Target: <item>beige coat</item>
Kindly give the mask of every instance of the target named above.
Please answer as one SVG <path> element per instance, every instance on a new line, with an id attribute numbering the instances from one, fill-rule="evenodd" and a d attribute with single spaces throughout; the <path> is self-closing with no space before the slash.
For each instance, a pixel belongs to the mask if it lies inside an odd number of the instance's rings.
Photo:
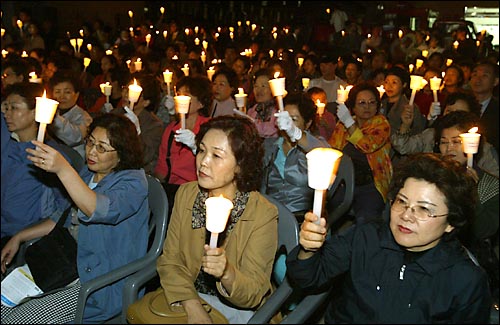
<path id="1" fill-rule="evenodd" d="M 238 222 L 224 243 L 228 260 L 236 269 L 236 274 L 232 292 L 229 296 L 225 291 L 220 282 L 217 282 L 217 288 L 220 294 L 237 307 L 255 309 L 259 307 L 272 292 L 271 279 L 272 269 L 278 242 L 278 209 L 258 192 L 251 192 L 246 208 Z M 197 182 L 190 182 L 181 186 L 176 194 L 174 207 L 169 224 L 167 235 L 162 254 L 157 260 L 157 268 L 167 300 L 170 304 L 184 300 L 199 298 L 194 284 L 201 267 L 201 259 L 204 253 L 205 235 L 206 231 L 204 227 L 197 229 L 192 229 L 192 208 L 197 194 L 199 190 Z"/>

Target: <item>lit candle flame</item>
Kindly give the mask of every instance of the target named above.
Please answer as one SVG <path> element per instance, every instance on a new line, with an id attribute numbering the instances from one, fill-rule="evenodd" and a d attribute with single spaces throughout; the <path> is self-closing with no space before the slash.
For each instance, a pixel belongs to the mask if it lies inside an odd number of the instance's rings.
<path id="1" fill-rule="evenodd" d="M 478 127 L 474 127 L 470 129 L 469 128 L 468 133 L 477 133 L 478 129 Z"/>

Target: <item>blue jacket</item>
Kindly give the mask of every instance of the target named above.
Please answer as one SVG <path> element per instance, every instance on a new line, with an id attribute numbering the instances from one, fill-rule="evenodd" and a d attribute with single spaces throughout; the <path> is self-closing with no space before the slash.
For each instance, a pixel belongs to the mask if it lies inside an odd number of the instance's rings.
<path id="1" fill-rule="evenodd" d="M 344 286 L 339 301 L 331 302 L 325 315 L 325 323 L 396 323 L 400 324 L 407 323 L 488 323 L 491 304 L 491 298 L 485 271 L 474 264 L 464 252 L 460 243 L 455 239 L 449 242 L 441 240 L 438 245 L 408 263 L 404 260 L 404 251 L 395 241 L 387 224 L 378 224 L 373 222 L 358 226 L 354 226 L 326 241 L 320 251 L 307 260 L 297 260 L 299 245 L 287 257 L 287 274 L 295 285 L 307 290 L 324 285 L 338 275 L 346 273 L 342 280 Z"/>
<path id="2" fill-rule="evenodd" d="M 57 220 L 65 209 L 70 206 L 70 198 L 57 176 L 34 166 L 27 156 L 26 148 L 36 148 L 31 142 L 18 142 L 11 136 L 2 113 L 0 118 L 1 128 L 1 237 L 14 235 L 21 230 L 45 218 L 50 217 Z M 46 143 L 62 153 L 70 163 L 74 163 L 66 153 L 70 148 L 53 140 L 47 140 Z"/>
<path id="3" fill-rule="evenodd" d="M 148 243 L 148 224 L 149 216 L 148 193 L 148 185 L 144 170 L 124 170 L 112 173 L 104 177 L 93 190 L 97 193 L 96 211 L 89 217 L 78 211 L 79 222 L 77 263 L 81 284 L 131 262 L 145 255 Z M 99 290 L 92 294 L 88 299 L 84 315 L 84 322 L 101 322 L 114 316 L 120 312 L 122 307 L 122 291 L 124 279 L 114 284 Z M 94 173 L 84 167 L 81 174 L 83 180 L 88 184 Z"/>

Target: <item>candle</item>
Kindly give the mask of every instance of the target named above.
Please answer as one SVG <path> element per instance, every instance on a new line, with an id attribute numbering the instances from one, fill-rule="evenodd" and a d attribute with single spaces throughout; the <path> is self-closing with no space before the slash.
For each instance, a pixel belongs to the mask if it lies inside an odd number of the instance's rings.
<path id="1" fill-rule="evenodd" d="M 269 54 L 270 58 L 273 58 L 274 52 L 273 50 L 269 50 Z"/>
<path id="2" fill-rule="evenodd" d="M 147 45 L 145 46 L 149 47 L 149 44 L 151 40 L 151 34 L 147 34 L 146 37 L 146 41 Z"/>
<path id="3" fill-rule="evenodd" d="M 203 48 L 206 50 L 207 50 L 208 46 L 208 42 L 205 40 L 203 40 L 202 43 Z"/>
<path id="4" fill-rule="evenodd" d="M 427 58 L 428 56 L 429 51 L 427 50 L 422 50 L 422 52 L 421 52 L 423 57 Z"/>
<path id="5" fill-rule="evenodd" d="M 90 53 L 92 50 L 92 44 L 88 43 L 90 44 L 87 44 L 87 48 Z"/>
<path id="6" fill-rule="evenodd" d="M 317 112 L 317 114 L 321 117 L 324 113 L 325 108 L 326 104 L 321 102 L 320 102 L 319 98 L 316 102 Z"/>
<path id="7" fill-rule="evenodd" d="M 467 154 L 467 166 L 472 168 L 473 164 L 473 154 L 477 154 L 481 135 L 477 133 L 478 129 L 477 127 L 472 127 L 474 128 L 469 129 L 467 133 L 463 133 L 459 135 L 462 141 L 463 151 L 463 152 Z"/>
<path id="8" fill-rule="evenodd" d="M 240 111 L 246 112 L 244 111 L 247 96 L 248 95 L 244 93 L 244 89 L 242 88 L 238 88 L 239 93 L 235 94 L 235 98 L 236 104 Z"/>
<path id="9" fill-rule="evenodd" d="M 446 64 L 446 66 L 450 66 L 453 62 L 453 59 L 447 59 Z"/>
<path id="10" fill-rule="evenodd" d="M 341 84 L 339 89 L 337 89 L 337 102 L 343 103 L 347 100 L 349 92 L 352 87 L 352 85 L 350 85 L 345 88 Z"/>
<path id="11" fill-rule="evenodd" d="M 172 83 L 173 72 L 170 72 L 168 69 L 163 72 L 163 74 L 164 80 L 167 85 L 167 95 L 169 96 L 171 95 L 170 86 L 171 81 Z"/>
<path id="12" fill-rule="evenodd" d="M 416 59 L 416 63 L 415 66 L 417 70 L 421 68 L 423 64 L 423 60 L 419 59 Z"/>
<path id="13" fill-rule="evenodd" d="M 416 92 L 416 91 L 421 89 L 423 77 L 421 76 L 415 75 L 411 75 L 410 78 L 411 78 L 410 83 L 410 89 L 412 90 L 411 97 L 409 103 L 409 105 L 413 105 L 414 100 Z"/>
<path id="14" fill-rule="evenodd" d="M 200 40 L 197 36 L 194 41 L 195 45 L 198 46 L 200 42 Z"/>
<path id="15" fill-rule="evenodd" d="M 440 88 L 441 84 L 441 79 L 435 76 L 432 78 L 430 78 L 430 87 L 433 92 L 434 99 L 434 103 L 438 101 L 437 92 Z"/>
<path id="16" fill-rule="evenodd" d="M 22 26 L 23 28 L 23 23 L 22 21 L 18 19 L 17 22 L 16 21 L 18 27 L 20 31 L 20 36 L 22 39 L 23 35 L 23 31 Z"/>
<path id="17" fill-rule="evenodd" d="M 36 97 L 35 120 L 40 123 L 38 133 L 37 140 L 43 143 L 46 127 L 46 125 L 52 123 L 59 102 L 53 100 L 46 97 L 46 92 L 45 89 L 42 97 Z"/>
<path id="18" fill-rule="evenodd" d="M 212 78 L 215 72 L 213 65 L 212 67 L 210 67 L 207 71 L 207 75 L 210 81 L 211 79 L 212 81 Z"/>
<path id="19" fill-rule="evenodd" d="M 164 7 L 160 7 L 160 12 L 162 16 L 164 15 L 165 9 Z"/>
<path id="20" fill-rule="evenodd" d="M 309 86 L 310 80 L 310 79 L 311 78 L 302 78 L 302 84 L 305 91 Z"/>
<path id="21" fill-rule="evenodd" d="M 189 67 L 187 63 L 183 65 L 185 66 L 182 68 L 181 69 L 186 77 L 189 76 Z"/>
<path id="22" fill-rule="evenodd" d="M 86 71 L 86 70 L 89 65 L 91 61 L 91 59 L 86 57 L 83 58 L 84 71 Z"/>
<path id="23" fill-rule="evenodd" d="M 459 42 L 456 40 L 453 44 L 454 49 L 457 50 L 459 45 Z"/>
<path id="24" fill-rule="evenodd" d="M 23 51 L 21 55 L 21 57 L 26 58 L 28 57 L 28 55 L 26 51 Z"/>
<path id="25" fill-rule="evenodd" d="M 279 110 L 280 112 L 284 110 L 283 101 L 283 96 L 285 93 L 285 78 L 278 78 L 281 72 L 277 71 L 274 75 L 274 79 L 269 80 L 269 84 L 273 95 L 274 96 L 278 98 L 278 102 Z"/>
<path id="26" fill-rule="evenodd" d="M 137 71 L 141 71 L 142 69 L 142 63 L 141 58 L 139 58 L 134 62 L 135 70 Z"/>
<path id="27" fill-rule="evenodd" d="M 109 96 L 111 95 L 112 89 L 112 84 L 111 86 L 109 82 L 105 82 L 107 83 L 101 83 L 100 86 L 101 91 L 106 97 L 106 102 L 109 103 Z"/>
<path id="28" fill-rule="evenodd" d="M 412 73 L 414 68 L 414 65 L 413 64 L 409 64 L 409 72 Z"/>
<path id="29" fill-rule="evenodd" d="M 138 85 L 136 80 L 134 77 L 134 84 L 129 85 L 128 88 L 129 90 L 128 94 L 128 98 L 130 105 L 130 109 L 133 110 L 134 103 L 137 102 L 140 96 L 142 91 L 142 87 Z"/>
<path id="30" fill-rule="evenodd" d="M 180 114 L 181 118 L 181 129 L 185 129 L 186 128 L 185 123 L 185 116 L 189 111 L 191 97 L 189 96 L 179 95 L 174 97 L 174 100 L 176 111 Z"/>
<path id="31" fill-rule="evenodd" d="M 70 39 L 70 43 L 74 49 L 75 52 L 77 52 L 76 41 L 76 39 Z"/>
<path id="32" fill-rule="evenodd" d="M 297 60 L 299 68 L 301 67 L 304 61 L 304 58 L 302 57 L 298 57 Z"/>
<path id="33" fill-rule="evenodd" d="M 308 185 L 315 190 L 313 208 L 313 213 L 318 216 L 317 224 L 319 224 L 319 218 L 321 217 L 321 213 L 323 202 L 324 191 L 328 189 L 333 183 L 335 179 L 340 159 L 343 155 L 341 151 L 329 148 L 315 148 L 306 154 L 308 173 Z"/>
<path id="34" fill-rule="evenodd" d="M 84 31 L 85 30 L 81 29 L 79 31 L 81 37 L 83 38 L 84 36 Z"/>
<path id="35" fill-rule="evenodd" d="M 203 64 L 204 66 L 206 62 L 206 55 L 205 51 L 202 51 L 200 57 Z"/>
<path id="36" fill-rule="evenodd" d="M 378 87 L 376 87 L 379 92 L 380 98 L 382 98 L 385 92 L 384 86 L 382 85 Z"/>
<path id="37" fill-rule="evenodd" d="M 400 30 L 398 32 L 398 37 L 401 39 L 403 36 L 403 32 L 404 31 Z"/>
<path id="38" fill-rule="evenodd" d="M 36 72 L 30 72 L 29 75 L 30 79 L 29 77 L 29 82 L 36 83 L 42 83 L 42 78 L 39 78 L 36 74 Z"/>
<path id="39" fill-rule="evenodd" d="M 83 43 L 83 39 L 82 38 L 78 38 L 76 39 L 77 45 L 77 52 L 80 53 L 81 47 Z"/>
<path id="40" fill-rule="evenodd" d="M 210 245 L 211 248 L 216 248 L 217 244 L 218 234 L 224 231 L 231 211 L 233 208 L 233 204 L 230 200 L 220 196 L 218 197 L 211 197 L 207 198 L 205 202 L 206 208 L 206 229 L 211 232 Z"/>

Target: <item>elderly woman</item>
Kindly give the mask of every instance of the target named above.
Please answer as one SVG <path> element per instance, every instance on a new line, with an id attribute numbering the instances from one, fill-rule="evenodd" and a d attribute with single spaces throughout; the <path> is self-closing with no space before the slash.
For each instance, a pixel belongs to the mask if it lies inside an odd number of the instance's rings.
<path id="1" fill-rule="evenodd" d="M 261 139 L 253 123 L 245 117 L 223 115 L 215 118 L 203 124 L 196 138 L 197 150 L 196 159 L 196 168 L 198 180 L 181 185 L 177 193 L 163 251 L 157 262 L 157 269 L 160 277 L 161 287 L 142 299 L 150 299 L 151 295 L 161 295 L 156 299 L 161 299 L 163 304 L 180 304 L 187 314 L 187 323 L 191 324 L 210 323 L 214 321 L 201 304 L 201 298 L 220 312 L 231 323 L 246 323 L 253 313 L 272 292 L 271 279 L 272 266 L 277 246 L 277 224 L 278 210 L 258 192 L 262 177 L 262 163 L 263 151 Z M 211 237 L 206 225 L 206 214 L 205 203 L 208 198 L 223 196 L 234 203 L 224 232 L 219 234 L 216 249 L 207 245 Z"/>
<path id="2" fill-rule="evenodd" d="M 2 323 L 71 323 L 74 319 L 81 284 L 129 263 L 145 255 L 148 242 L 148 186 L 145 173 L 142 168 L 143 162 L 142 146 L 134 124 L 124 116 L 105 114 L 96 118 L 90 126 L 88 136 L 85 140 L 86 159 L 87 165 L 79 174 L 60 153 L 50 146 L 38 141 L 32 141 L 37 149 L 27 148 L 28 157 L 35 167 L 54 174 L 58 177 L 71 197 L 76 208 L 71 219 L 70 231 L 77 241 L 77 261 L 79 280 L 60 291 L 35 298 L 13 308 L 2 308 L 1 319 Z M 124 280 L 103 288 L 90 295 L 84 315 L 84 323 L 103 322 L 119 313 L 122 307 L 121 296 Z M 2 251 L 2 259 L 7 249 L 13 255 L 18 249 L 21 243 L 47 234 L 55 227 L 56 220 L 49 219 L 19 232 L 11 238 Z"/>
<path id="3" fill-rule="evenodd" d="M 300 243 L 287 257 L 287 273 L 293 284 L 305 290 L 321 287 L 340 274 L 345 274 L 344 288 L 338 300 L 331 302 L 325 315 L 325 323 L 411 323 L 415 324 L 448 323 L 488 323 L 491 303 L 491 297 L 485 272 L 468 257 L 456 235 L 459 229 L 465 226 L 473 215 L 477 196 L 473 179 L 459 163 L 432 153 L 424 153 L 411 156 L 401 163 L 395 173 L 390 192 L 391 205 L 389 222 L 372 222 L 350 228 L 326 240 L 326 220 L 308 212 L 300 232 Z"/>
<path id="4" fill-rule="evenodd" d="M 329 142 L 332 147 L 342 151 L 352 159 L 355 173 L 355 188 L 352 206 L 357 223 L 362 223 L 370 219 L 379 217 L 385 206 L 389 184 L 392 176 L 392 165 L 390 157 L 390 126 L 386 117 L 379 113 L 380 101 L 379 93 L 375 86 L 367 83 L 361 83 L 354 86 L 350 91 L 345 105 L 341 103 L 337 111 L 338 121 Z M 351 116 L 351 109 L 354 116 Z"/>

